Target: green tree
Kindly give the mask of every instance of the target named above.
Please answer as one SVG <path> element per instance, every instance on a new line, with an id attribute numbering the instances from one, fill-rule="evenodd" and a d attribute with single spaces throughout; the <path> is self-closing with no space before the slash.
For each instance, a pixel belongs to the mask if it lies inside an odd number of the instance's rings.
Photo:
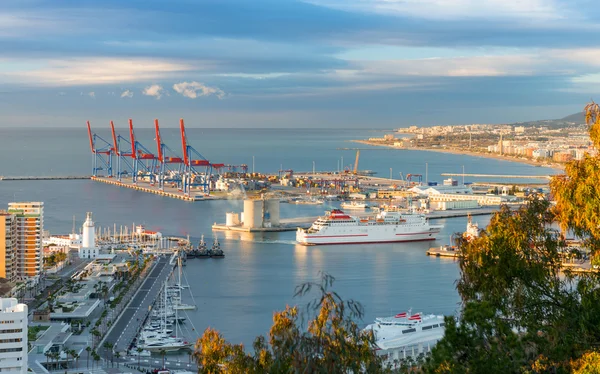
<path id="1" fill-rule="evenodd" d="M 330 289 L 334 281 L 334 277 L 324 274 L 320 283 L 306 283 L 296 289 L 296 297 L 305 297 L 316 289 L 317 297 L 307 305 L 304 313 L 299 313 L 298 307 L 287 306 L 285 310 L 274 313 L 272 326 L 270 330 L 268 344 L 263 336 L 255 338 L 253 355 L 246 353 L 243 345 L 230 345 L 218 331 L 208 328 L 196 343 L 193 355 L 202 373 L 261 373 L 272 372 L 276 373 L 293 372 L 328 373 L 376 373 L 387 372 L 381 367 L 382 361 L 374 350 L 372 333 L 364 333 L 355 321 L 362 318 L 363 310 L 360 304 L 351 300 L 345 301 L 335 292 Z M 308 317 L 309 321 L 305 324 L 302 316 Z"/>
<path id="2" fill-rule="evenodd" d="M 598 359 L 591 354 L 600 344 L 600 278 L 597 273 L 576 275 L 560 268 L 566 248 L 563 233 L 570 231 L 584 240 L 594 257 L 600 247 L 600 200 L 597 196 L 600 189 L 600 157 L 587 155 L 583 160 L 568 162 L 564 175 L 554 177 L 550 184 L 555 205 L 534 195 L 530 197 L 527 205 L 515 211 L 503 206 L 492 218 L 489 225 L 479 238 L 468 242 L 458 239 L 463 256 L 460 260 L 460 277 L 456 286 L 462 300 L 460 323 L 452 317 L 446 317 L 445 337 L 434 348 L 431 357 L 422 369 L 427 372 L 465 373 L 570 372 L 580 367 L 591 367 Z M 596 148 L 600 148 L 600 111 L 596 103 L 586 107 L 590 127 L 590 135 Z M 554 229 L 553 223 L 559 223 L 561 230 Z"/>

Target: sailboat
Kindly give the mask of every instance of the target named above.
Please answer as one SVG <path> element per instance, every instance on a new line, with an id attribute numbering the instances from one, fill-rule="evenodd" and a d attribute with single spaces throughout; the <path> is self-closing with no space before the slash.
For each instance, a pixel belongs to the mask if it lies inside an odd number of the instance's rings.
<path id="1" fill-rule="evenodd" d="M 186 287 L 181 285 L 181 259 L 178 259 L 178 275 L 177 292 L 178 294 L 173 304 L 172 308 L 175 310 L 195 310 L 197 306 L 193 305 L 185 304 L 181 302 L 181 290 Z"/>
<path id="2" fill-rule="evenodd" d="M 175 327 L 175 336 L 169 336 L 166 326 L 167 326 L 167 284 L 165 281 L 164 292 L 163 290 L 164 299 L 162 325 L 163 329 L 162 332 L 151 332 L 140 335 L 140 341 L 138 345 L 139 348 L 152 352 L 172 352 L 184 349 L 190 348 L 192 344 L 178 337 L 177 336 L 177 327 Z M 177 310 L 175 310 L 175 318 L 177 321 Z"/>

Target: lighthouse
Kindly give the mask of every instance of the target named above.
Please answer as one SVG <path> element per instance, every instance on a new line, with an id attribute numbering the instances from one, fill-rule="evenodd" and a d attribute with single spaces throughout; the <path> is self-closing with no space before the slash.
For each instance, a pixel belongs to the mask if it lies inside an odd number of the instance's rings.
<path id="1" fill-rule="evenodd" d="M 95 242 L 95 225 L 92 219 L 92 213 L 87 211 L 86 219 L 83 224 L 82 231 L 82 244 L 79 253 L 80 258 L 87 258 L 89 259 L 97 257 L 99 252 Z"/>

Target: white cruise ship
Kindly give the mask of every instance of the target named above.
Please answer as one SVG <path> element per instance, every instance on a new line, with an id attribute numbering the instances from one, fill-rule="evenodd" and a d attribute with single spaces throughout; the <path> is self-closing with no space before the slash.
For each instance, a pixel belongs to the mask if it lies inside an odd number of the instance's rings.
<path id="1" fill-rule="evenodd" d="M 365 218 L 361 219 L 345 214 L 342 210 L 334 209 L 316 220 L 308 230 L 298 228 L 296 235 L 296 241 L 302 245 L 335 244 L 376 243 L 434 240 L 443 227 L 442 225 L 431 225 L 423 214 L 408 214 L 392 211 L 382 211 L 374 218 Z"/>
<path id="2" fill-rule="evenodd" d="M 422 353 L 428 353 L 433 347 L 444 335 L 445 327 L 444 316 L 438 315 L 424 315 L 421 313 L 414 314 L 403 312 L 392 317 L 376 318 L 374 323 L 367 326 L 365 330 L 372 330 L 374 334 L 376 347 L 379 355 L 385 355 L 390 362 L 396 359 L 403 359 L 409 356 L 416 356 Z"/>

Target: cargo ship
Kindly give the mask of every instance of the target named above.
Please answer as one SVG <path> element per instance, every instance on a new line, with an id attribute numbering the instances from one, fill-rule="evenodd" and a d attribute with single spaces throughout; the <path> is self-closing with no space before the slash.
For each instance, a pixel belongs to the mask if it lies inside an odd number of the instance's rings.
<path id="1" fill-rule="evenodd" d="M 296 240 L 299 244 L 308 245 L 342 244 L 378 243 L 434 240 L 443 227 L 442 225 L 431 225 L 424 214 L 408 213 L 403 213 L 396 211 L 381 211 L 376 217 L 362 218 L 353 217 L 338 209 L 334 209 L 316 220 L 309 229 L 298 228 L 296 235 Z"/>

